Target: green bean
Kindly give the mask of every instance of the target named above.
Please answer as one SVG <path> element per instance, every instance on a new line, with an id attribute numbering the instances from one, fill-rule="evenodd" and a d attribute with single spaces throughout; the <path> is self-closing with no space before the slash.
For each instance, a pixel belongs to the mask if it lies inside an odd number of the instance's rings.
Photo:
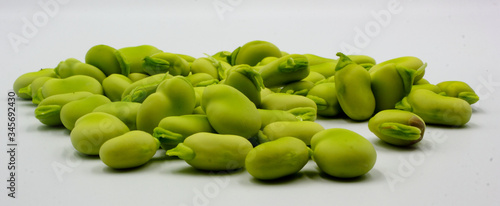
<path id="1" fill-rule="evenodd" d="M 260 74 L 252 69 L 249 65 L 236 65 L 232 69 L 228 70 L 226 79 L 223 83 L 231 86 L 237 89 L 253 102 L 258 108 L 261 103 L 261 97 L 260 90 L 264 87 L 262 78 Z"/>
<path id="2" fill-rule="evenodd" d="M 338 101 L 337 92 L 335 87 L 335 83 L 331 83 L 327 82 L 328 83 L 317 84 L 311 89 L 306 97 L 312 99 L 316 103 L 317 107 L 317 111 L 318 115 L 322 116 L 331 117 L 341 114 L 342 110 Z"/>
<path id="3" fill-rule="evenodd" d="M 61 108 L 60 113 L 61 121 L 65 128 L 69 130 L 73 129 L 77 120 L 84 115 L 90 113 L 97 107 L 101 105 L 106 104 L 112 102 L 108 98 L 102 95 L 98 94 L 94 94 L 87 97 L 67 103 Z"/>
<path id="4" fill-rule="evenodd" d="M 53 79 L 53 77 L 49 77 L 45 76 L 46 77 L 39 77 L 35 79 L 27 86 L 23 88 L 19 89 L 19 93 L 24 94 L 31 96 L 32 102 L 34 104 L 39 104 L 41 100 L 40 97 L 44 96 L 41 93 L 41 88 L 46 81 L 50 79 Z"/>
<path id="5" fill-rule="evenodd" d="M 191 71 L 193 74 L 200 73 L 205 73 L 210 75 L 215 79 L 221 80 L 226 77 L 225 76 L 225 71 L 231 67 L 230 65 L 223 61 L 220 61 L 214 58 L 210 57 L 202 57 L 193 61 L 191 65 Z"/>
<path id="6" fill-rule="evenodd" d="M 150 75 L 160 74 L 167 73 L 174 76 L 179 75 L 186 76 L 190 73 L 190 69 L 189 64 L 186 60 L 175 54 L 166 52 L 162 52 L 154 54 L 144 57 L 143 70 Z"/>
<path id="7" fill-rule="evenodd" d="M 62 78 L 65 78 L 70 77 L 76 75 L 84 75 L 92 77 L 99 81 L 101 83 L 106 77 L 106 75 L 98 68 L 90 64 L 83 63 L 78 60 L 74 58 L 69 58 L 65 60 L 60 62 L 55 69 L 56 74 Z"/>
<path id="8" fill-rule="evenodd" d="M 422 64 L 419 68 L 408 68 L 403 65 L 412 63 L 412 61 L 421 61 L 414 58 L 398 58 L 396 59 L 390 60 L 374 66 L 369 72 L 371 77 L 371 83 L 372 89 L 376 102 L 376 106 L 375 110 L 376 112 L 387 109 L 394 109 L 397 102 L 398 102 L 409 93 L 416 78 L 425 72 L 426 64 Z"/>
<path id="9" fill-rule="evenodd" d="M 137 167 L 143 165 L 151 160 L 155 154 L 159 147 L 159 142 L 151 134 L 141 131 L 131 131 L 121 135 L 113 138 L 105 142 L 100 148 L 99 152 L 99 156 L 103 163 L 112 168 L 117 169 L 124 169 Z"/>
<path id="10" fill-rule="evenodd" d="M 116 53 L 116 49 L 107 45 L 101 45 L 97 45 L 90 48 L 87 52 L 85 56 L 85 62 L 98 68 L 107 76 L 114 74 L 121 74 L 122 72 L 117 58 L 115 54 Z"/>
<path id="11" fill-rule="evenodd" d="M 259 134 L 259 142 L 263 143 L 264 142 L 273 141 L 285 137 L 292 137 L 297 138 L 304 142 L 306 145 L 310 145 L 310 143 L 312 136 L 321 131 L 325 128 L 317 122 L 309 121 L 277 121 L 267 125 Z"/>
<path id="12" fill-rule="evenodd" d="M 151 77 L 147 74 L 141 73 L 131 73 L 127 75 L 126 76 L 131 80 L 133 81 L 131 82 L 135 82 L 138 81 L 147 77 Z"/>
<path id="13" fill-rule="evenodd" d="M 165 118 L 161 120 L 157 127 L 154 129 L 153 136 L 159 140 L 163 149 L 168 150 L 173 148 L 177 146 L 178 144 L 183 142 L 185 138 L 194 134 L 201 132 L 215 133 L 216 132 L 210 124 L 206 115 L 192 114 L 193 115 L 170 116 Z"/>
<path id="14" fill-rule="evenodd" d="M 310 153 L 310 149 L 301 141 L 293 137 L 282 137 L 282 138 L 269 142 L 263 143 L 250 150 L 245 159 L 245 168 L 255 178 L 263 180 L 271 180 L 276 179 L 298 173 L 307 163 L 309 161 Z"/>
<path id="15" fill-rule="evenodd" d="M 359 121 L 365 120 L 371 117 L 375 109 L 375 98 L 371 89 L 370 78 L 370 74 L 361 66 L 353 62 L 346 56 L 339 52 L 337 54 L 340 58 L 336 67 L 335 82 L 335 86 L 339 103 L 344 113 L 351 119 Z"/>
<path id="16" fill-rule="evenodd" d="M 303 79 L 303 81 L 309 81 L 315 83 L 316 83 L 325 79 L 325 77 L 321 74 L 317 72 L 311 70 L 309 74 L 306 78 Z"/>
<path id="17" fill-rule="evenodd" d="M 284 56 L 270 63 L 263 66 L 259 71 L 262 77 L 265 87 L 275 87 L 284 85 L 288 83 L 301 80 L 307 77 L 310 71 L 307 58 L 303 55 L 297 54 L 293 54 Z"/>
<path id="18" fill-rule="evenodd" d="M 462 99 L 466 101 L 470 104 L 472 104 L 476 103 L 479 99 L 479 97 L 475 92 L 467 83 L 460 81 L 445 81 L 437 84 L 436 86 L 440 88 L 447 96 L 456 97 Z"/>
<path id="19" fill-rule="evenodd" d="M 87 92 L 75 92 L 73 93 L 67 93 L 54 95 L 47 98 L 41 100 L 34 112 L 36 118 L 43 124 L 50 126 L 62 126 L 60 115 L 61 108 L 66 104 L 77 100 L 85 98 L 94 94 Z"/>
<path id="20" fill-rule="evenodd" d="M 285 93 L 299 95 L 306 96 L 310 90 L 314 87 L 315 84 L 313 82 L 304 80 L 300 80 L 302 81 L 298 81 L 290 83 L 285 85 L 281 88 L 280 92 Z"/>
<path id="21" fill-rule="evenodd" d="M 196 74 L 191 74 L 187 76 L 188 79 L 194 87 L 202 87 L 214 84 L 218 84 L 219 82 L 219 80 L 214 78 L 209 74 L 205 73 L 194 73 Z"/>
<path id="22" fill-rule="evenodd" d="M 102 85 L 104 93 L 111 101 L 119 101 L 122 99 L 122 95 L 126 88 L 130 86 L 132 84 L 132 80 L 125 76 L 120 74 L 111 74 L 102 81 Z"/>
<path id="23" fill-rule="evenodd" d="M 162 81 L 171 77 L 172 76 L 170 76 L 166 74 L 158 74 L 156 75 L 150 76 L 134 82 L 128 86 L 126 88 L 123 92 L 121 97 L 122 101 L 126 101 L 137 102 L 141 103 L 150 95 L 155 92 L 158 86 Z"/>
<path id="24" fill-rule="evenodd" d="M 125 123 L 130 130 L 134 130 L 137 128 L 136 125 L 137 114 L 139 109 L 141 105 L 140 103 L 132 102 L 123 102 L 117 101 L 119 102 L 113 102 L 101 105 L 97 107 L 92 111 L 95 112 L 102 112 L 110 114 L 117 117 L 123 122 Z"/>
<path id="25" fill-rule="evenodd" d="M 419 116 L 424 120 L 426 124 L 433 124 L 453 126 L 463 126 L 470 120 L 472 113 L 472 109 L 469 103 L 462 99 L 437 94 L 429 90 L 421 89 L 416 90 L 412 90 L 408 96 L 396 104 L 396 109 L 399 109 L 412 112 Z"/>
<path id="26" fill-rule="evenodd" d="M 249 138 L 256 134 L 259 130 L 261 125 L 261 118 L 257 109 L 254 103 L 248 99 L 245 95 L 235 88 L 231 86 L 223 84 L 216 85 L 211 85 L 206 87 L 202 96 L 201 105 L 206 114 L 211 125 L 218 133 L 225 134 L 232 134 L 242 136 L 246 138 Z"/>
<path id="27" fill-rule="evenodd" d="M 128 127 L 116 117 L 112 115 L 106 113 L 98 112 L 92 112 L 84 115 L 76 121 L 74 129 L 71 131 L 70 136 L 71 142 L 74 148 L 79 152 L 88 155 L 98 155 L 101 147 L 105 142 L 120 135 L 124 134 L 129 131 Z"/>
<path id="28" fill-rule="evenodd" d="M 162 51 L 155 47 L 150 45 L 142 45 L 138 46 L 128 47 L 118 49 L 115 53 L 117 59 L 119 63 L 121 70 L 121 74 L 128 76 L 131 73 L 146 73 L 143 68 L 143 64 L 145 56 L 150 56 L 154 54 L 162 52 Z"/>
<path id="29" fill-rule="evenodd" d="M 57 74 L 55 73 L 54 69 L 48 68 L 47 69 L 43 69 L 39 70 L 39 71 L 26 73 L 20 76 L 14 81 L 13 85 L 13 89 L 17 96 L 18 96 L 23 99 L 27 99 L 28 100 L 32 98 L 30 94 L 28 93 L 21 93 L 18 91 L 22 88 L 26 87 L 39 77 L 50 77 L 57 78 Z"/>
<path id="30" fill-rule="evenodd" d="M 208 133 L 204 132 L 199 132 L 186 138 L 183 143 L 179 143 L 174 149 L 167 150 L 166 154 L 170 156 L 177 156 L 185 161 L 194 168 L 202 170 L 214 171 L 233 170 L 243 168 L 245 164 L 245 159 L 248 153 L 253 147 L 251 143 L 245 138 L 237 135 Z"/>
<path id="31" fill-rule="evenodd" d="M 56 78 L 47 80 L 41 88 L 41 97 L 35 97 L 41 99 L 42 99 L 58 94 L 69 93 L 83 91 L 87 91 L 96 94 L 103 94 L 103 89 L 100 83 L 94 78 L 88 76 L 82 75 L 76 75 L 63 79 L 58 79 Z"/>
<path id="32" fill-rule="evenodd" d="M 371 132 L 372 132 L 379 138 L 385 142 L 393 145 L 400 146 L 407 146 L 412 145 L 421 141 L 424 135 L 425 129 L 425 124 L 424 120 L 417 115 L 411 112 L 393 109 L 385 110 L 379 112 L 370 119 L 368 123 L 368 126 Z"/>
<path id="33" fill-rule="evenodd" d="M 251 66 L 257 65 L 260 61 L 266 57 L 272 56 L 276 57 L 280 57 L 282 56 L 281 52 L 278 47 L 273 44 L 269 42 L 265 41 L 255 40 L 257 41 L 252 41 L 247 43 L 240 47 L 239 47 L 232 52 L 231 57 L 229 63 L 232 65 L 247 64 Z"/>
<path id="34" fill-rule="evenodd" d="M 370 141 L 369 141 L 357 133 L 346 129 L 336 128 L 330 128 L 317 133 L 311 138 L 311 148 L 313 152 L 312 158 L 316 163 L 320 170 L 331 176 L 341 178 L 351 178 L 360 176 L 366 174 L 374 167 L 377 157 L 376 151 Z"/>
<path id="35" fill-rule="evenodd" d="M 196 102 L 194 89 L 190 82 L 184 76 L 175 76 L 160 83 L 157 88 L 155 93 L 148 96 L 144 101 L 140 107 L 137 116 L 137 129 L 152 134 L 155 127 L 157 127 L 160 121 L 167 116 L 171 116 L 188 114 L 192 114 Z"/>
<path id="36" fill-rule="evenodd" d="M 271 93 L 273 94 L 269 94 L 262 98 L 261 105 L 261 109 L 265 109 L 288 110 L 299 107 L 309 107 L 313 108 L 317 111 L 317 104 L 312 100 L 306 97 L 298 95 L 295 95 L 283 93 Z"/>

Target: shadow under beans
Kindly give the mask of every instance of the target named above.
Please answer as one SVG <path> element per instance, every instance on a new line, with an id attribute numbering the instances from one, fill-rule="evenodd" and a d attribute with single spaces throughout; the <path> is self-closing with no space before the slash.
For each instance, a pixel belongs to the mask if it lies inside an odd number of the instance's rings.
<path id="1" fill-rule="evenodd" d="M 373 140 L 372 143 L 375 147 L 380 148 L 387 150 L 401 152 L 410 152 L 415 151 L 419 149 L 418 147 L 419 143 L 407 146 L 398 146 L 390 144 L 382 140 L 377 138 L 378 139 Z M 424 137 L 425 139 L 425 136 Z"/>
<path id="2" fill-rule="evenodd" d="M 108 174 L 121 174 L 137 172 L 142 171 L 149 170 L 148 168 L 152 166 L 154 164 L 150 161 L 142 165 L 130 168 L 118 169 L 112 168 L 108 166 L 103 163 L 102 166 L 102 172 Z"/>
<path id="3" fill-rule="evenodd" d="M 372 169 L 367 173 L 363 175 L 357 177 L 347 178 L 342 178 L 336 177 L 329 175 L 322 171 L 319 172 L 319 176 L 327 180 L 339 183 L 358 183 L 362 182 L 373 181 L 379 178 L 384 176 L 378 170 L 374 169 Z"/>
<path id="4" fill-rule="evenodd" d="M 279 178 L 271 180 L 264 180 L 258 179 L 254 177 L 251 178 L 251 182 L 256 184 L 263 185 L 278 185 L 289 184 L 296 181 L 305 176 L 307 175 L 302 172 L 298 172 L 300 173 L 297 173 L 289 175 Z"/>
<path id="5" fill-rule="evenodd" d="M 172 171 L 172 173 L 177 174 L 193 176 L 213 176 L 230 175 L 234 175 L 239 174 L 245 171 L 244 169 L 227 170 L 215 171 L 205 170 L 201 170 L 194 168 L 190 166 L 186 166 L 177 170 Z"/>

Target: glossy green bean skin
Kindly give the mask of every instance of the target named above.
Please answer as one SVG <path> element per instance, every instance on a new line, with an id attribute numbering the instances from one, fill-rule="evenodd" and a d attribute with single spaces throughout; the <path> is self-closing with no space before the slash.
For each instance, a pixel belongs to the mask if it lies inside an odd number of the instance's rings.
<path id="1" fill-rule="evenodd" d="M 190 73 L 190 68 L 189 64 L 186 60 L 175 54 L 166 52 L 160 52 L 144 58 L 143 69 L 146 72 L 150 75 L 160 74 L 167 73 L 174 76 L 179 75 L 186 76 Z"/>
<path id="2" fill-rule="evenodd" d="M 249 138 L 258 133 L 261 126 L 261 117 L 254 103 L 248 99 L 245 95 L 235 88 L 231 86 L 223 84 L 216 85 L 211 85 L 206 87 L 202 96 L 201 105 L 206 114 L 211 125 L 218 133 L 225 134 L 233 134 Z"/>
<path id="3" fill-rule="evenodd" d="M 101 105 L 97 107 L 92 111 L 95 112 L 102 112 L 110 114 L 117 117 L 123 122 L 125 123 L 130 130 L 136 130 L 136 124 L 137 114 L 139 109 L 141 105 L 140 103 L 132 102 L 126 102 L 116 101 L 118 102 L 113 102 Z"/>
<path id="4" fill-rule="evenodd" d="M 258 108 L 261 103 L 261 97 L 260 90 L 264 87 L 262 78 L 260 74 L 252 69 L 249 65 L 237 65 L 228 71 L 227 76 L 223 84 L 229 85 L 237 89 L 253 102 Z"/>
<path id="5" fill-rule="evenodd" d="M 479 101 L 479 97 L 475 92 L 467 83 L 460 81 L 445 81 L 437 84 L 436 86 L 440 88 L 442 92 L 444 92 L 447 96 L 456 97 L 464 100 L 468 102 L 469 104 L 473 104 Z"/>
<path id="6" fill-rule="evenodd" d="M 98 68 L 90 64 L 83 63 L 80 61 L 74 58 L 69 58 L 65 60 L 60 62 L 55 69 L 56 74 L 62 78 L 65 78 L 70 77 L 76 75 L 84 75 L 92 77 L 99 81 L 101 83 L 106 77 L 106 75 Z"/>
<path id="7" fill-rule="evenodd" d="M 328 117 L 332 117 L 337 115 L 341 113 L 342 111 L 338 100 L 336 88 L 335 87 L 335 83 L 326 82 L 328 83 L 323 83 L 315 85 L 308 93 L 307 97 L 313 100 L 317 105 L 317 111 L 318 115 Z"/>
<path id="8" fill-rule="evenodd" d="M 101 44 L 100 45 L 96 45 L 90 48 L 87 52 L 85 56 L 85 63 L 92 65 L 100 69 L 106 76 L 110 76 L 112 74 L 121 74 L 122 72 L 117 58 L 115 54 L 116 53 L 116 49 L 110 46 Z"/>
<path id="9" fill-rule="evenodd" d="M 45 76 L 50 77 L 57 78 L 57 74 L 56 74 L 54 69 L 50 68 L 46 68 L 48 69 L 42 69 L 38 71 L 26 73 L 20 76 L 14 81 L 13 85 L 13 89 L 17 96 L 18 96 L 23 99 L 30 99 L 32 98 L 30 94 L 26 93 L 21 93 L 18 91 L 22 88 L 26 87 L 33 82 L 36 78 Z"/>
<path id="10" fill-rule="evenodd" d="M 157 127 L 160 121 L 167 116 L 171 116 L 188 114 L 192 113 L 196 103 L 195 94 L 193 87 L 189 81 L 184 76 L 175 76 L 160 83 L 157 88 L 155 93 L 148 96 L 141 105 L 137 115 L 137 129 L 152 134 L 155 127 Z"/>
<path id="11" fill-rule="evenodd" d="M 36 118 L 43 124 L 50 126 L 62 126 L 60 114 L 62 108 L 65 104 L 91 96 L 93 94 L 89 92 L 76 92 L 72 93 L 69 93 L 54 95 L 44 99 L 40 102 L 34 112 Z"/>
<path id="12" fill-rule="evenodd" d="M 307 163 L 309 160 L 310 154 L 310 150 L 305 143 L 298 139 L 293 137 L 283 137 L 276 140 L 260 144 L 251 150 L 247 155 L 245 161 L 245 168 L 254 178 L 262 180 L 271 180 L 276 179 L 298 173 Z"/>
<path id="13" fill-rule="evenodd" d="M 71 142 L 74 148 L 79 152 L 88 155 L 98 155 L 101 147 L 105 142 L 120 135 L 124 134 L 129 131 L 128 127 L 116 117 L 112 115 L 106 113 L 98 112 L 94 112 L 85 115 L 80 118 L 76 121 L 74 129 L 71 131 L 70 136 Z"/>
<path id="14" fill-rule="evenodd" d="M 189 115 L 173 116 L 166 117 L 162 119 L 156 128 L 154 129 L 153 136 L 159 140 L 163 149 L 168 150 L 173 148 L 184 141 L 185 138 L 194 134 L 201 132 L 216 133 L 216 132 L 210 124 L 206 115 L 194 114 Z"/>
<path id="15" fill-rule="evenodd" d="M 247 43 L 240 47 L 239 47 L 232 52 L 230 64 L 232 65 L 247 64 L 251 66 L 257 65 L 260 61 L 266 57 L 272 56 L 276 57 L 280 57 L 282 56 L 281 52 L 277 46 L 271 43 L 266 41 L 257 40 L 253 41 Z"/>
<path id="16" fill-rule="evenodd" d="M 310 70 L 309 65 L 307 58 L 303 55 L 297 54 L 291 54 L 280 58 L 263 66 L 259 71 L 262 77 L 265 87 L 275 87 L 284 85 L 288 83 L 301 80 L 305 78 L 309 75 Z"/>
<path id="17" fill-rule="evenodd" d="M 132 84 L 132 80 L 125 76 L 120 74 L 111 74 L 103 80 L 102 85 L 104 93 L 111 101 L 121 101 L 123 93 L 126 89 L 128 87 Z"/>
<path id="18" fill-rule="evenodd" d="M 366 174 L 374 167 L 377 157 L 376 151 L 371 143 L 361 135 L 350 130 L 338 128 L 331 128 L 319 132 L 312 137 L 311 142 L 311 148 L 313 151 L 312 157 L 320 169 L 322 171 L 331 176 L 341 178 L 354 178 Z"/>
<path id="19" fill-rule="evenodd" d="M 424 120 L 417 115 L 411 112 L 400 110 L 392 109 L 384 110 L 379 112 L 370 119 L 368 123 L 368 126 L 371 132 L 372 132 L 379 138 L 385 142 L 397 146 L 409 146 L 420 142 L 423 138 L 426 126 Z"/>
<path id="20" fill-rule="evenodd" d="M 119 63 L 121 70 L 121 74 L 128 76 L 131 73 L 146 73 L 143 68 L 144 58 L 151 55 L 162 52 L 162 51 L 155 47 L 150 45 L 141 45 L 139 46 L 126 47 L 118 49 L 115 53 L 115 55 Z"/>
<path id="21" fill-rule="evenodd" d="M 171 77 L 168 76 L 170 75 L 164 74 L 156 74 L 158 75 L 149 76 L 147 77 L 134 82 L 125 88 L 125 89 L 122 94 L 121 99 L 123 101 L 137 102 L 141 103 L 150 95 L 155 92 L 159 84 L 164 80 Z"/>
<path id="22" fill-rule="evenodd" d="M 245 138 L 237 135 L 208 133 L 204 132 L 200 132 L 187 137 L 183 143 L 179 143 L 174 149 L 167 150 L 166 154 L 170 156 L 177 156 L 185 161 L 193 167 L 200 170 L 215 171 L 233 170 L 243 168 L 245 164 L 245 159 L 248 153 L 253 147 L 251 143 Z"/>
<path id="23" fill-rule="evenodd" d="M 103 89 L 101 84 L 94 78 L 88 76 L 82 75 L 76 75 L 63 79 L 50 79 L 45 82 L 41 88 L 42 97 L 36 97 L 42 99 L 58 94 L 70 93 L 74 92 L 87 91 L 96 94 L 103 94 Z"/>
<path id="24" fill-rule="evenodd" d="M 103 143 L 99 151 L 99 156 L 103 163 L 112 168 L 117 169 L 125 169 L 137 167 L 142 165 L 148 162 L 152 159 L 159 147 L 159 141 L 150 134 L 142 131 L 134 130 L 113 138 Z"/>
<path id="25" fill-rule="evenodd" d="M 261 104 L 261 108 L 264 109 L 268 109 L 289 110 L 294 108 L 303 107 L 309 107 L 313 108 L 317 111 L 317 106 L 315 102 L 312 100 L 306 97 L 299 95 L 295 95 L 283 93 L 272 93 L 262 98 Z"/>
<path id="26" fill-rule="evenodd" d="M 283 137 L 293 137 L 299 139 L 305 143 L 306 145 L 310 145 L 311 138 L 317 133 L 325 129 L 323 126 L 316 122 L 310 121 L 279 121 L 268 124 L 259 135 L 259 139 L 261 143 L 264 142 L 273 141 L 279 139 Z"/>
<path id="27" fill-rule="evenodd" d="M 408 96 L 396 104 L 396 109 L 399 109 L 412 112 L 418 115 L 424 120 L 426 124 L 434 124 L 452 126 L 463 126 L 470 120 L 472 113 L 472 109 L 469 103 L 462 99 L 437 94 L 432 91 L 423 89 L 419 89 L 417 90 L 412 90 Z"/>
<path id="28" fill-rule="evenodd" d="M 19 93 L 23 93 L 28 95 L 31 96 L 32 102 L 34 104 L 39 104 L 41 100 L 40 97 L 44 96 L 41 93 L 41 88 L 46 81 L 50 79 L 54 79 L 54 77 L 38 77 L 32 81 L 32 83 L 27 86 L 23 88 L 19 89 Z"/>
<path id="29" fill-rule="evenodd" d="M 371 81 L 369 73 L 361 66 L 351 61 L 348 57 L 341 53 L 336 53 L 340 58 L 336 67 L 335 82 L 335 86 L 339 103 L 344 113 L 350 118 L 357 121 L 361 121 L 369 119 L 373 114 L 375 110 L 375 104 L 376 106 L 375 98 L 371 89 Z"/>
<path id="30" fill-rule="evenodd" d="M 87 97 L 67 103 L 61 109 L 60 113 L 61 121 L 65 128 L 72 130 L 75 126 L 75 122 L 81 117 L 86 114 L 90 113 L 97 107 L 104 104 L 111 103 L 111 102 L 106 96 L 98 94 L 94 94 Z"/>

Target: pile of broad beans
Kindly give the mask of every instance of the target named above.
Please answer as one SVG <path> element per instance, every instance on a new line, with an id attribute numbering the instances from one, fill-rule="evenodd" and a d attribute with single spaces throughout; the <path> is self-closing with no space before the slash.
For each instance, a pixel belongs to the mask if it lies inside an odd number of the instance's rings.
<path id="1" fill-rule="evenodd" d="M 169 156 L 177 156 L 196 169 L 208 171 L 230 171 L 245 168 L 253 177 L 263 180 L 273 180 L 297 173 L 312 159 L 322 172 L 337 178 L 351 178 L 364 175 L 374 167 L 378 155 L 372 143 L 356 132 L 341 128 L 325 128 L 314 120 L 318 118 L 348 118 L 354 121 L 367 121 L 369 130 L 387 144 L 402 147 L 418 143 L 424 136 L 426 124 L 460 127 L 469 122 L 472 112 L 471 105 L 480 99 L 466 83 L 459 81 L 446 81 L 434 85 L 424 79 L 426 63 L 416 57 L 408 56 L 395 58 L 379 63 L 369 56 L 337 53 L 338 57 L 328 58 L 310 54 L 288 54 L 268 41 L 251 41 L 232 51 L 224 51 L 198 58 L 182 54 L 165 52 L 151 45 L 144 45 L 116 49 L 106 45 L 96 45 L 87 51 L 84 63 L 72 57 L 62 61 L 56 67 L 23 74 L 14 83 L 13 88 L 20 98 L 30 100 L 37 106 L 33 113 L 41 123 L 51 127 L 64 127 L 70 130 L 71 143 L 77 151 L 87 155 L 98 155 L 104 164 L 115 169 L 133 168 L 146 164 L 160 149 Z"/>

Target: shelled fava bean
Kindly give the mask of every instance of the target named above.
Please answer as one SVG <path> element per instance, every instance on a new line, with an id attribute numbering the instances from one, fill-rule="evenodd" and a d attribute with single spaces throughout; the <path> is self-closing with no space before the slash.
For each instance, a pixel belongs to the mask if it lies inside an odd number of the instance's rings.
<path id="1" fill-rule="evenodd" d="M 83 61 L 70 57 L 49 68 L 27 73 L 18 77 L 12 87 L 20 98 L 30 100 L 36 105 L 35 116 L 41 123 L 49 127 L 63 126 L 70 131 L 71 143 L 78 152 L 87 155 L 98 155 L 104 164 L 115 169 L 133 168 L 146 164 L 160 151 L 161 155 L 176 156 L 194 168 L 209 171 L 246 169 L 252 177 L 262 180 L 272 180 L 296 174 L 312 159 L 323 173 L 339 178 L 352 178 L 367 174 L 375 165 L 377 154 L 373 144 L 358 133 L 342 128 L 325 128 L 315 121 L 319 116 L 325 120 L 345 116 L 356 121 L 368 121 L 368 128 L 377 137 L 393 146 L 409 146 L 417 144 L 424 138 L 426 124 L 462 127 L 472 118 L 471 104 L 478 102 L 479 97 L 466 82 L 446 80 L 434 85 L 423 78 L 427 64 L 419 58 L 410 56 L 399 57 L 379 63 L 369 56 L 336 54 L 340 58 L 284 52 L 272 43 L 264 41 L 251 41 L 229 52 L 225 50 L 197 58 L 188 55 L 168 52 L 151 45 L 132 46 L 117 49 L 107 45 L 97 45 L 89 48 Z"/>

